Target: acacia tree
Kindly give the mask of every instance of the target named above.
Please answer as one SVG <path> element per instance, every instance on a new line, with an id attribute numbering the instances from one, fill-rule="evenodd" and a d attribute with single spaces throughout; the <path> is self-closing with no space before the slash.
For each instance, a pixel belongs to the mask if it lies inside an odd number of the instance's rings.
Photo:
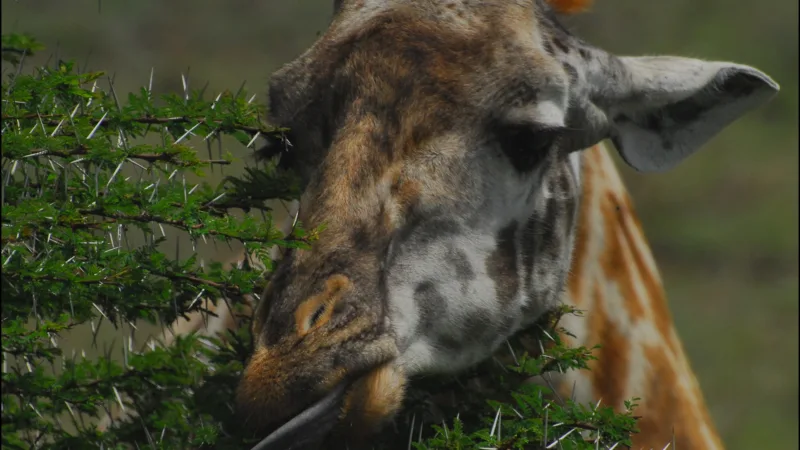
<path id="1" fill-rule="evenodd" d="M 271 247 L 304 248 L 317 238 L 317 230 L 305 231 L 300 223 L 286 236 L 274 228 L 268 201 L 296 199 L 302 188 L 293 174 L 279 169 L 274 158 L 215 185 L 185 181 L 234 160 L 222 147 L 238 144 L 251 149 L 265 140 L 291 151 L 280 130 L 262 123 L 263 109 L 242 89 L 207 96 L 199 89 L 153 97 L 152 83 L 124 97 L 103 72 L 78 72 L 73 62 L 58 61 L 45 67 L 25 68 L 25 58 L 43 47 L 33 39 L 22 35 L 3 35 L 3 60 L 14 67 L 2 80 L 2 448 L 166 448 L 247 448 L 257 441 L 238 433 L 232 401 L 237 380 L 252 346 L 247 325 L 223 338 L 180 335 L 169 347 L 150 339 L 139 343 L 134 333 L 105 347 L 121 346 L 124 360 L 117 363 L 106 353 L 96 358 L 65 354 L 59 346 L 59 334 L 88 324 L 95 333 L 104 322 L 120 327 L 144 322 L 167 324 L 196 310 L 209 315 L 204 297 L 239 310 L 245 296 L 262 291 L 273 264 L 267 253 Z M 558 318 L 573 311 L 565 308 L 551 313 L 523 337 L 514 339 L 508 353 L 456 377 L 434 378 L 414 383 L 395 431 L 387 431 L 374 442 L 380 448 L 473 448 L 540 448 L 559 444 L 566 448 L 590 448 L 628 444 L 636 423 L 631 410 L 616 415 L 611 409 L 577 405 L 525 380 L 554 371 L 585 369 L 592 352 L 585 348 L 571 349 L 561 344 Z M 195 242 L 237 242 L 264 264 L 225 270 L 220 262 L 203 263 L 195 253 L 184 259 L 168 255 L 163 243 L 170 232 L 188 235 Z M 96 424 L 116 406 L 129 414 L 102 430 Z M 546 352 L 530 356 L 525 341 L 534 342 Z M 140 244 L 130 244 L 137 232 Z"/>

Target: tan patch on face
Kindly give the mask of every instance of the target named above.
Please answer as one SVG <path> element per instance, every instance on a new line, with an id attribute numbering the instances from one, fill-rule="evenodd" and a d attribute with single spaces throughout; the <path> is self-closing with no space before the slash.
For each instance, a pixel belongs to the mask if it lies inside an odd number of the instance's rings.
<path id="1" fill-rule="evenodd" d="M 377 432 L 399 411 L 402 406 L 407 380 L 404 374 L 389 363 L 377 368 L 356 382 L 346 396 L 342 407 L 343 415 L 342 420 L 334 431 L 335 441 L 346 440 L 349 448 L 369 448 L 369 438 Z"/>
<path id="2" fill-rule="evenodd" d="M 345 293 L 352 289 L 352 284 L 348 278 L 342 275 L 335 275 L 326 280 L 323 292 L 309 298 L 299 305 L 295 312 L 296 331 L 299 336 L 303 336 L 312 330 L 318 328 L 326 323 L 330 319 L 336 302 L 340 300 Z"/>
<path id="3" fill-rule="evenodd" d="M 377 368 L 356 382 L 346 398 L 343 409 L 345 417 L 344 424 L 356 436 L 365 437 L 377 430 L 401 408 L 407 380 L 401 371 L 389 363 Z"/>
<path id="4" fill-rule="evenodd" d="M 604 403 L 617 407 L 621 405 L 627 394 L 626 389 L 630 364 L 630 347 L 627 337 L 619 332 L 608 316 L 603 295 L 599 288 L 595 288 L 594 295 L 594 307 L 589 317 L 591 334 L 588 342 L 599 343 L 603 346 L 595 355 L 598 359 L 589 363 L 591 369 L 593 386 L 596 397 L 602 399 Z"/>

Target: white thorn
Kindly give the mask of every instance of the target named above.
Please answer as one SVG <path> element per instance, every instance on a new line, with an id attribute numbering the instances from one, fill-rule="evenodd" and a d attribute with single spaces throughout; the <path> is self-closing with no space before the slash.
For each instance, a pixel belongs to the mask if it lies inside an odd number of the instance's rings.
<path id="1" fill-rule="evenodd" d="M 108 113 L 107 111 L 101 118 L 86 138 L 88 140 L 92 138 L 103 122 L 106 117 Z"/>
<path id="2" fill-rule="evenodd" d="M 502 409 L 498 408 L 492 427 L 490 431 L 490 436 L 494 436 L 498 423 L 501 411 L 501 410 Z"/>

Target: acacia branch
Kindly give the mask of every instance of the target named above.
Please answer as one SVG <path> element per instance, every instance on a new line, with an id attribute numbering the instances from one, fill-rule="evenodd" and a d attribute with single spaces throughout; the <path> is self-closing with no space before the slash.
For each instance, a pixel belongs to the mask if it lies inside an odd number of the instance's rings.
<path id="1" fill-rule="evenodd" d="M 230 293 L 239 296 L 244 295 L 239 287 L 225 283 L 219 283 L 191 275 L 172 273 L 151 272 L 152 274 L 164 277 L 173 281 L 183 280 L 192 282 L 193 283 L 207 286 L 215 288 L 223 292 Z"/>
<path id="2" fill-rule="evenodd" d="M 164 117 L 140 116 L 142 117 L 128 118 L 123 121 L 128 122 L 154 125 L 179 124 L 185 124 L 194 122 L 214 127 L 223 130 L 232 130 L 243 131 L 253 135 L 257 133 L 278 138 L 282 138 L 284 133 L 283 129 L 269 129 L 260 127 L 237 124 L 223 124 L 223 120 L 209 120 L 203 117 L 184 116 Z M 37 115 L 39 114 L 26 114 L 21 116 L 2 115 L 2 121 L 26 120 L 41 119 L 47 126 L 57 126 L 65 115 L 61 114 Z M 100 126 L 105 127 L 109 126 L 113 122 L 107 119 L 102 121 Z M 101 122 L 100 119 L 90 118 L 90 123 L 96 125 Z"/>
<path id="3" fill-rule="evenodd" d="M 89 154 L 88 150 L 85 146 L 81 146 L 74 149 L 63 151 L 54 150 L 34 149 L 24 157 L 45 156 L 55 156 L 63 158 L 78 156 L 83 156 Z M 125 158 L 140 159 L 152 163 L 161 161 L 175 164 L 184 165 L 188 164 L 188 162 L 179 161 L 175 159 L 175 154 L 165 153 L 156 154 L 127 154 Z M 232 163 L 226 160 L 212 159 L 210 160 L 199 160 L 196 162 L 207 164 L 228 165 Z"/>
<path id="4" fill-rule="evenodd" d="M 181 220 L 175 220 L 166 218 L 143 212 L 138 215 L 130 215 L 108 212 L 101 209 L 95 209 L 91 210 L 78 210 L 82 215 L 94 215 L 118 221 L 126 221 L 146 223 L 154 222 L 172 226 L 187 231 L 195 231 L 205 227 L 205 224 L 189 224 Z M 266 243 L 274 243 L 274 239 L 263 238 L 252 236 L 248 237 L 244 237 L 214 230 L 207 230 L 206 233 L 212 236 L 216 236 L 243 241 Z M 306 239 L 289 236 L 282 239 L 283 241 L 290 242 L 294 241 L 303 242 L 307 242 Z"/>

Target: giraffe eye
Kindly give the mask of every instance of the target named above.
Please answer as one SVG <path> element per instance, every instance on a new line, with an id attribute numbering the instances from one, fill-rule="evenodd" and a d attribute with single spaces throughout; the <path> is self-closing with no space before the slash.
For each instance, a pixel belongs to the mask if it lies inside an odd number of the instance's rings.
<path id="1" fill-rule="evenodd" d="M 494 136 L 501 149 L 516 169 L 521 172 L 526 172 L 531 170 L 544 160 L 562 132 L 562 128 L 550 127 L 536 127 L 529 124 L 499 123 L 493 125 L 492 130 Z"/>

